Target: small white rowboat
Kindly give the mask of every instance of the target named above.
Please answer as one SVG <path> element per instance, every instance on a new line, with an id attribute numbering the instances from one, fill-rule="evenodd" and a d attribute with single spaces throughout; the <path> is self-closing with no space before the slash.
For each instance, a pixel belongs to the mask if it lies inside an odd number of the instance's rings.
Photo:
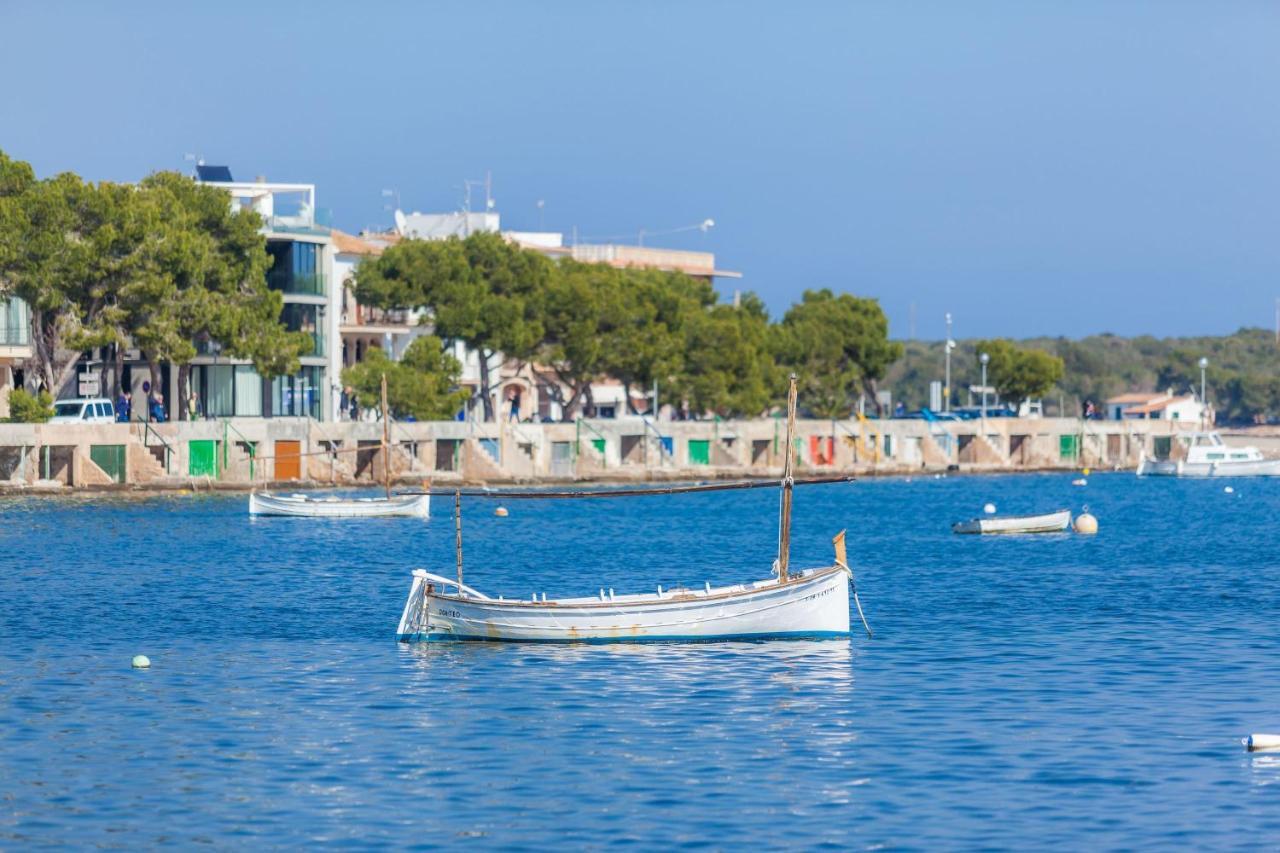
<path id="1" fill-rule="evenodd" d="M 404 516 L 429 518 L 429 495 L 412 495 L 387 498 L 367 498 L 359 499 L 328 497 L 314 497 L 303 495 L 275 495 L 268 493 L 251 493 L 249 500 L 250 515 L 309 517 L 383 517 Z"/>
<path id="2" fill-rule="evenodd" d="M 1059 532 L 1067 530 L 1071 522 L 1071 510 L 1063 510 L 1047 514 L 1016 516 L 991 516 L 954 523 L 952 527 L 953 532 L 959 534 L 1025 534 Z"/>
<path id="3" fill-rule="evenodd" d="M 413 584 L 396 633 L 400 641 L 473 640 L 540 642 L 632 642 L 845 637 L 849 636 L 849 568 L 838 565 L 794 574 L 782 583 L 777 578 L 718 588 L 660 590 L 649 594 L 613 595 L 611 590 L 591 597 L 528 601 L 493 599 L 455 581 L 420 570 L 413 572 Z"/>

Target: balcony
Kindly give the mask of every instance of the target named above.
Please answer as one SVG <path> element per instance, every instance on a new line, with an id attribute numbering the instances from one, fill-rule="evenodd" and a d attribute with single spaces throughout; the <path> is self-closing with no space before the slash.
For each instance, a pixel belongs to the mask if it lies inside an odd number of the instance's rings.
<path id="1" fill-rule="evenodd" d="M 327 292 L 327 277 L 321 273 L 302 274 L 284 270 L 274 271 L 268 271 L 267 278 L 268 286 L 272 289 L 290 295 L 324 296 Z"/>

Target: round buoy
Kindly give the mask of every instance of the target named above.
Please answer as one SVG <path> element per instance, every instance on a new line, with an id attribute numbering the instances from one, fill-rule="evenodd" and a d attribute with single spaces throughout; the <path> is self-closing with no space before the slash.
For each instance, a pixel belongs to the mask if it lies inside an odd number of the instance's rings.
<path id="1" fill-rule="evenodd" d="M 494 514 L 497 517 L 506 517 L 509 515 L 508 511 L 504 506 L 500 506 L 495 509 Z"/>
<path id="2" fill-rule="evenodd" d="M 132 667 L 135 668 L 145 669 L 150 667 L 151 663 L 148 657 L 140 654 L 141 655 L 135 655 L 132 660 Z"/>
<path id="3" fill-rule="evenodd" d="M 1229 494 L 1235 493 L 1234 492 L 1234 488 L 1231 486 L 1228 486 L 1224 487 L 1224 493 Z"/>
<path id="4" fill-rule="evenodd" d="M 983 509 L 985 513 L 990 515 L 995 514 L 996 510 L 996 506 L 992 503 L 985 504 Z"/>
<path id="5" fill-rule="evenodd" d="M 1082 470 L 1082 474 L 1086 477 L 1089 476 L 1090 472 L 1090 468 L 1087 467 Z"/>
<path id="6" fill-rule="evenodd" d="M 1086 486 L 1088 481 L 1084 478 L 1078 478 L 1072 481 L 1072 486 Z"/>
<path id="7" fill-rule="evenodd" d="M 1097 533 L 1098 529 L 1098 524 L 1097 520 L 1093 515 L 1089 513 L 1087 507 L 1082 513 L 1074 519 L 1073 526 L 1076 533 L 1087 535 L 1093 535 Z"/>

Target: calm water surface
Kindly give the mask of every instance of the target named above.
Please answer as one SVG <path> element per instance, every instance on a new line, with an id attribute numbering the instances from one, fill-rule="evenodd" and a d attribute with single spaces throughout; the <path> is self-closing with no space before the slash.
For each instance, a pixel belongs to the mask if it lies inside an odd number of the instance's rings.
<path id="1" fill-rule="evenodd" d="M 1186 482 L 1097 474 L 1081 489 L 1065 475 L 867 481 L 798 491 L 794 566 L 829 564 L 831 534 L 846 526 L 874 640 L 652 646 L 401 645 L 392 638 L 414 566 L 452 571 L 451 501 L 437 500 L 432 521 L 248 519 L 245 497 L 6 499 L 0 506 L 0 847 L 71 844 L 131 848 L 167 843 L 247 846 L 590 847 L 1059 847 L 1275 846 L 1280 821 L 1280 758 L 1243 753 L 1237 739 L 1252 731 L 1280 730 L 1277 636 L 1280 605 L 1280 481 Z M 575 502 L 512 502 L 509 519 L 492 518 L 492 502 L 466 503 L 467 581 L 496 595 L 573 594 L 764 577 L 775 548 L 776 495 L 743 492 Z M 1091 504 L 1101 535 L 994 540 L 950 535 L 948 522 L 973 515 L 988 499 L 1010 513 Z M 134 653 L 150 655 L 151 671 L 130 670 Z"/>

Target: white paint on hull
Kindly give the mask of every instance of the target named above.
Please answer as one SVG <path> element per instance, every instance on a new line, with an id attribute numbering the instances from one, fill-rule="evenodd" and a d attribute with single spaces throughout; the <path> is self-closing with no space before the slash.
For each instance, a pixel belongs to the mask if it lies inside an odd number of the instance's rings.
<path id="1" fill-rule="evenodd" d="M 977 518 L 954 524 L 952 528 L 954 533 L 967 534 L 1021 534 L 1059 532 L 1064 531 L 1069 527 L 1071 520 L 1070 510 L 1062 510 L 1052 513 L 1038 515 Z"/>
<path id="2" fill-rule="evenodd" d="M 417 570 L 397 633 L 400 640 L 487 640 L 537 642 L 637 642 L 661 640 L 705 641 L 746 638 L 847 636 L 849 632 L 849 571 L 837 566 L 793 575 L 785 585 L 773 579 L 729 587 L 695 590 L 674 590 L 656 594 L 567 599 L 552 601 L 513 601 L 444 593 L 435 583 L 449 580 Z"/>
<path id="3" fill-rule="evenodd" d="M 415 495 L 386 498 L 371 498 L 365 499 L 317 498 L 300 495 L 283 496 L 264 493 L 250 493 L 249 510 L 251 515 L 289 516 L 294 517 L 382 517 L 403 516 L 429 518 L 429 495 Z"/>

